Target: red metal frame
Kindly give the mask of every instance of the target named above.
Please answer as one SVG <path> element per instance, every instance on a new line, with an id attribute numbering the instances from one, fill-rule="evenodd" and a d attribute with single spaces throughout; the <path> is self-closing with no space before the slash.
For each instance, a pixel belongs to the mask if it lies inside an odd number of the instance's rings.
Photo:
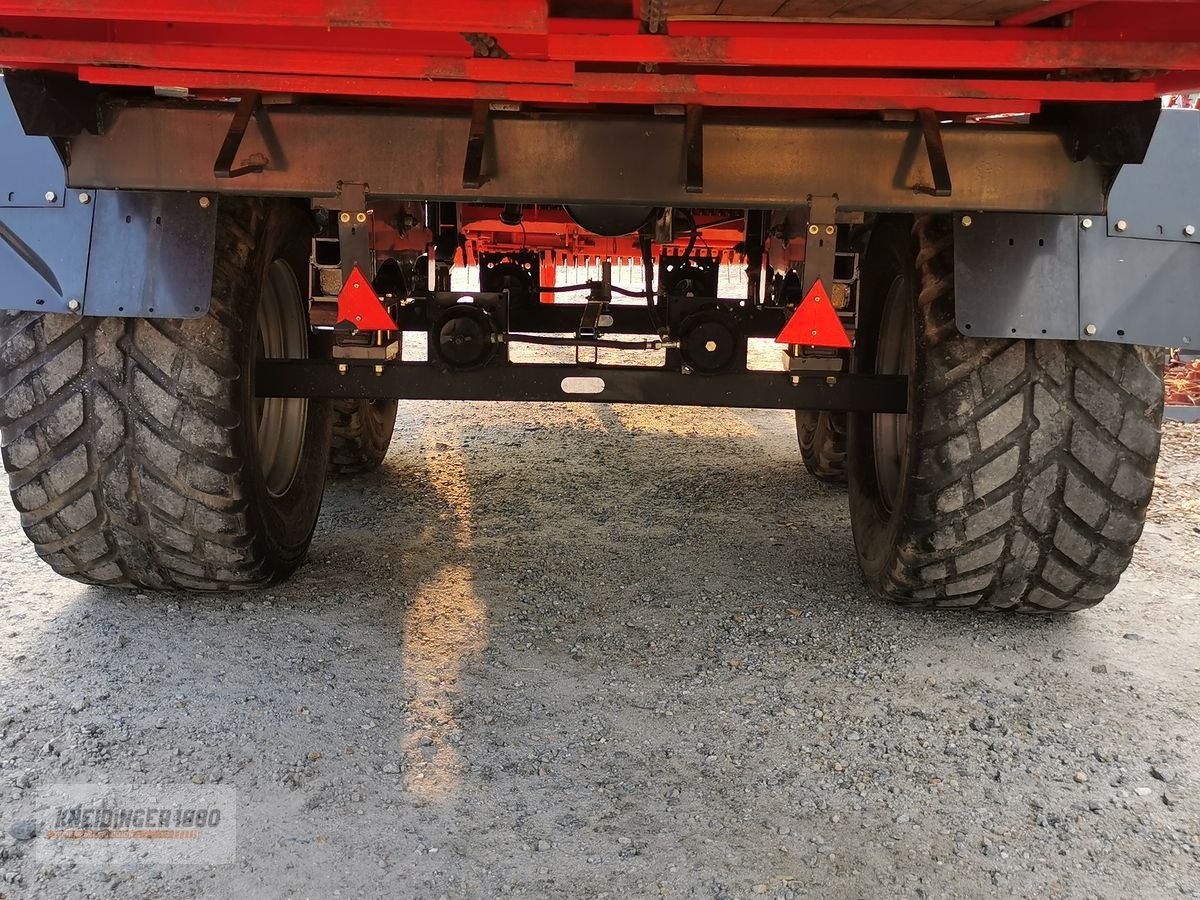
<path id="1" fill-rule="evenodd" d="M 620 261 L 631 268 L 641 266 L 640 237 L 635 234 L 613 237 L 603 237 L 587 231 L 575 223 L 562 207 L 529 206 L 524 209 L 521 225 L 507 225 L 500 220 L 501 207 L 483 204 L 462 204 L 459 209 L 459 225 L 464 244 L 454 260 L 457 266 L 474 267 L 480 265 L 480 254 L 532 252 L 540 257 L 541 285 L 554 286 L 558 267 L 598 267 L 603 260 Z M 744 241 L 745 225 L 742 216 L 720 211 L 697 210 L 692 213 L 699 228 L 694 252 L 705 257 L 715 258 L 723 265 L 739 265 L 745 262 L 741 246 Z M 419 225 L 402 232 L 393 224 L 412 208 L 404 203 L 374 203 L 371 229 L 372 245 L 376 252 L 385 256 L 397 256 L 404 253 L 419 254 L 427 252 L 433 236 L 429 229 Z M 656 253 L 670 247 L 681 250 L 687 245 L 690 231 L 686 231 L 672 242 L 655 244 Z M 803 259 L 804 242 L 791 243 L 792 255 L 780 258 L 800 263 Z M 559 295 L 546 291 L 541 298 L 543 302 L 554 303 Z"/>
<path id="2" fill-rule="evenodd" d="M 524 209 L 522 225 L 510 226 L 500 221 L 500 207 L 464 204 L 460 209 L 460 227 L 466 242 L 465 265 L 477 265 L 480 250 L 511 252 L 527 250 L 549 255 L 562 264 L 584 264 L 589 261 L 615 258 L 640 260 L 639 237 L 635 234 L 616 237 L 601 237 L 578 226 L 561 207 L 532 207 Z M 745 240 L 744 220 L 719 211 L 695 211 L 694 214 L 701 238 L 697 242 L 698 251 L 728 263 L 741 256 L 734 249 Z M 686 232 L 671 244 L 681 249 L 688 243 Z"/>
<path id="3" fill-rule="evenodd" d="M 423 102 L 507 101 L 530 105 L 701 104 L 710 107 L 831 110 L 934 109 L 949 114 L 1034 112 L 1045 102 L 1129 101 L 1200 89 L 1200 1 L 1163 2 L 1054 0 L 992 26 L 909 24 L 810 24 L 719 19 L 671 20 L 666 34 L 640 34 L 636 2 L 624 18 L 554 18 L 547 0 L 445 0 L 437 4 L 380 0 L 0 0 L 0 66 L 67 71 L 95 84 L 183 88 L 207 95 L 234 95 L 245 90 Z M 477 58 L 470 37 L 476 31 L 494 37 L 500 58 Z"/>

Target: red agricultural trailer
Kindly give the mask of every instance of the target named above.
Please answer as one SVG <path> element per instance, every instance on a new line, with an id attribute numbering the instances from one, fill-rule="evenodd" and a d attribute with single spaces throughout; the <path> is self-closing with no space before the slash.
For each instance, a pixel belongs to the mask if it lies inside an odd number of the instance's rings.
<path id="1" fill-rule="evenodd" d="M 1040 0 L 448 0 L 435 4 L 377 0 L 48 0 L 0 0 L 0 265 L 6 285 L 0 316 L 0 419 L 10 488 L 28 538 L 56 572 L 88 583 L 223 591 L 286 578 L 306 555 L 328 470 L 363 471 L 383 460 L 399 399 L 563 400 L 795 409 L 803 462 L 821 479 L 847 482 L 857 555 L 871 590 L 898 603 L 1032 612 L 1077 610 L 1100 601 L 1115 585 L 1140 534 L 1158 455 L 1163 348 L 1200 341 L 1200 183 L 1196 179 L 1200 115 L 1160 100 L 1200 90 L 1200 2 Z M 773 340 L 783 361 L 773 372 L 753 368 L 747 347 Z M 524 345 L 566 348 L 574 363 L 519 362 Z M 479 272 L 469 290 L 454 279 L 462 265 Z"/>

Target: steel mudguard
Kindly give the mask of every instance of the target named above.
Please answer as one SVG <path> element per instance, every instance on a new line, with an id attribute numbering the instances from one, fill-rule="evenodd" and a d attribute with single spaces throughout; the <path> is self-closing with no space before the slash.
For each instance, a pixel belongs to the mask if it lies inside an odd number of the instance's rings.
<path id="1" fill-rule="evenodd" d="M 0 78 L 0 285 L 0 309 L 107 316 L 197 317 L 206 313 L 210 304 L 217 197 L 183 192 L 67 189 L 64 161 L 53 138 L 25 135 L 6 86 Z"/>
<path id="2" fill-rule="evenodd" d="M 1143 163 L 1122 165 L 1109 191 L 1106 216 L 1068 216 L 1025 213 L 962 213 L 955 217 L 956 320 L 960 331 L 969 336 L 1062 339 L 1194 348 L 1200 345 L 1200 183 L 1193 174 L 1200 169 L 1200 111 L 1164 109 L 1160 115 Z"/>

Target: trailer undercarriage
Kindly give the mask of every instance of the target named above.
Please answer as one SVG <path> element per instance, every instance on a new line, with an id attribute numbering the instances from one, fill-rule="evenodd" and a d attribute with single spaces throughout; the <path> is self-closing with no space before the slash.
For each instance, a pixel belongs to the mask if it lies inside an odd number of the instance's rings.
<path id="1" fill-rule="evenodd" d="M 872 591 L 905 604 L 1041 611 L 1081 609 L 1102 599 L 1127 565 L 1151 491 L 1162 399 L 1160 346 L 1193 346 L 1200 337 L 1200 188 L 1189 173 L 1200 163 L 1200 113 L 1164 107 L 1161 94 L 1200 88 L 1200 3 L 878 3 L 784 3 L 754 15 L 743 2 L 457 2 L 440 10 L 393 3 L 64 3 L 42 8 L 1 0 L 0 247 L 8 286 L 0 328 L 5 467 L 28 535 L 56 571 L 86 581 L 164 588 L 241 589 L 283 578 L 304 558 L 327 472 L 367 471 L 385 458 L 399 399 L 583 401 L 794 409 L 803 464 L 820 480 L 848 484 L 858 557 Z"/>

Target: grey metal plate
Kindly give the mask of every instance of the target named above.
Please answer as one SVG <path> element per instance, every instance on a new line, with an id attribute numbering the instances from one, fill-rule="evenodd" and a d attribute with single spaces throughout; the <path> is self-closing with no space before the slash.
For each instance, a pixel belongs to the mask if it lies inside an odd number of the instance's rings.
<path id="1" fill-rule="evenodd" d="M 30 137 L 25 134 L 3 80 L 0 75 L 0 207 L 62 207 L 65 193 L 66 172 L 61 158 L 51 139 L 47 137 Z M 47 200 L 47 193 L 54 198 Z"/>
<path id="2" fill-rule="evenodd" d="M 962 214 L 955 216 L 955 283 L 957 327 L 963 334 L 982 337 L 1005 337 L 1075 339 L 1079 332 L 1077 297 L 1078 223 L 1074 216 L 1003 214 Z"/>
<path id="3" fill-rule="evenodd" d="M 1163 241 L 1200 242 L 1200 110 L 1165 109 L 1161 112 L 1143 164 L 1122 166 L 1110 191 L 1108 209 L 1109 234 Z M 1185 233 L 1189 225 L 1195 230 L 1191 236 Z M 1124 231 L 1118 230 L 1118 222 L 1125 222 Z"/>
<path id="4" fill-rule="evenodd" d="M 201 206 L 199 194 L 125 191 L 99 191 L 96 198 L 92 250 L 86 286 L 84 313 L 109 316 L 197 317 L 207 313 L 211 300 L 217 199 L 210 196 L 207 208 Z"/>
<path id="5" fill-rule="evenodd" d="M 1200 246 L 1187 243 L 1109 237 L 1102 228 L 1080 232 L 1079 244 L 1080 338 L 1157 346 L 1194 347 L 1200 345 Z M 1096 326 L 1094 335 L 1087 334 L 1088 324 Z"/>
<path id="6" fill-rule="evenodd" d="M 0 276 L 3 280 L 4 292 L 0 302 L 5 309 L 55 313 L 68 313 L 70 300 L 81 300 L 84 296 L 94 205 L 79 203 L 75 194 L 65 208 L 0 208 Z"/>
<path id="7" fill-rule="evenodd" d="M 1164 409 L 1164 418 L 1168 420 L 1182 422 L 1200 422 L 1200 406 L 1166 406 Z"/>

